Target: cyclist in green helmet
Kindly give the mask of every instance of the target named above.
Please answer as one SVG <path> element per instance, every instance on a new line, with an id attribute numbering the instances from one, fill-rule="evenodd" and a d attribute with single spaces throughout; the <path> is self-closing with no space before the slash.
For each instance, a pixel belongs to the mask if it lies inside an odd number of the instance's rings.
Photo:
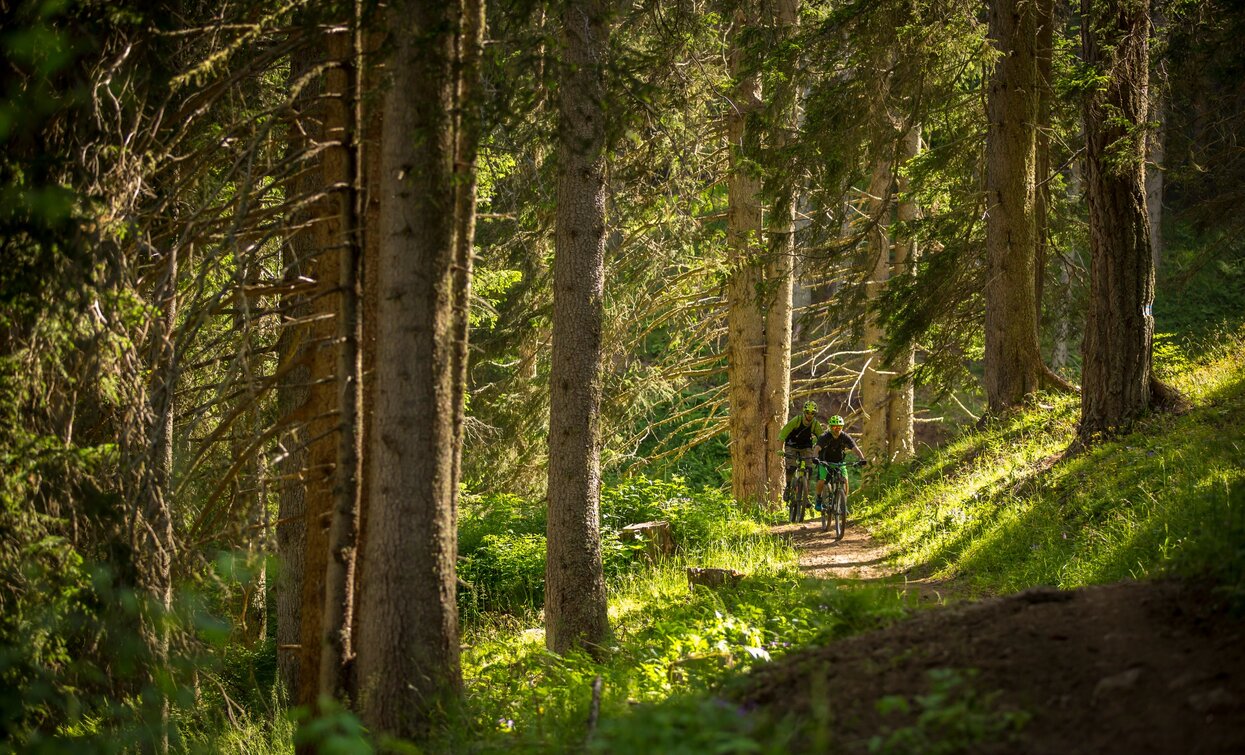
<path id="1" fill-rule="evenodd" d="M 868 463 L 863 454 L 855 442 L 843 429 L 845 424 L 843 418 L 837 414 L 828 419 L 829 430 L 818 437 L 819 457 L 822 461 L 840 463 L 844 461 L 846 451 L 850 450 L 859 458 L 862 464 Z M 819 479 L 817 485 L 816 493 L 819 501 L 824 491 L 825 480 Z"/>
<path id="2" fill-rule="evenodd" d="M 793 418 L 779 431 L 779 438 L 784 444 L 784 454 L 787 458 L 785 486 L 789 488 L 792 475 L 796 468 L 792 461 L 792 457 L 798 458 L 802 456 L 811 458 L 815 455 L 813 449 L 815 441 L 823 432 L 822 426 L 816 417 L 817 411 L 817 404 L 811 400 L 804 403 L 802 414 Z"/>
<path id="3" fill-rule="evenodd" d="M 823 428 L 816 418 L 817 406 L 815 402 L 809 401 L 804 404 L 802 414 L 793 418 L 780 430 L 779 438 L 787 448 L 797 450 L 812 449 L 816 440 L 823 432 Z"/>

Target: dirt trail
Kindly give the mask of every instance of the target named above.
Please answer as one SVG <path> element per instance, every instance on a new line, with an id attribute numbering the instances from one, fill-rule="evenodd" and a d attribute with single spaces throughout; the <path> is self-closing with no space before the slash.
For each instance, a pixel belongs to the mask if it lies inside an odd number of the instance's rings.
<path id="1" fill-rule="evenodd" d="M 865 528 L 850 519 L 843 538 L 837 542 L 832 531 L 822 531 L 819 519 L 797 524 L 783 524 L 772 529 L 774 533 L 790 541 L 799 554 L 799 568 L 807 576 L 827 579 L 852 580 L 874 583 L 882 582 L 895 585 L 916 593 L 923 602 L 944 603 L 960 594 L 952 582 L 912 578 L 889 562 L 887 547 L 872 537 Z"/>
<path id="2" fill-rule="evenodd" d="M 800 551 L 800 569 L 809 576 L 897 585 L 936 605 L 888 627 L 818 647 L 802 649 L 755 670 L 734 697 L 744 708 L 768 711 L 793 730 L 787 752 L 870 752 L 869 737 L 890 732 L 918 738 L 895 750 L 983 753 L 1100 753 L 1141 754 L 1245 752 L 1245 617 L 1240 606 L 1231 607 L 1215 586 L 1191 581 L 1127 582 L 1070 590 L 1040 587 L 1016 595 L 969 601 L 963 587 L 908 579 L 888 562 L 886 548 L 852 521 L 842 542 L 808 522 L 773 528 Z M 965 680 L 949 697 L 929 696 L 935 673 L 952 673 Z M 881 712 L 875 702 L 896 695 L 915 703 L 909 712 Z M 1009 715 L 1028 722 L 1017 732 L 990 730 Z M 919 705 L 942 706 L 921 719 Z"/>

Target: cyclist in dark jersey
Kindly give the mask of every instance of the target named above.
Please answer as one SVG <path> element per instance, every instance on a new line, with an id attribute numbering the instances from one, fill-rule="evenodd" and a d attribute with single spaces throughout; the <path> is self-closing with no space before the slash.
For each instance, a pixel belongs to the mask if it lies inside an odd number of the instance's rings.
<path id="1" fill-rule="evenodd" d="M 819 449 L 819 457 L 822 461 L 840 463 L 844 461 L 846 451 L 850 450 L 860 459 L 863 464 L 868 464 L 863 454 L 855 442 L 844 430 L 844 419 L 837 414 L 828 419 L 829 430 L 820 436 L 817 441 Z M 819 479 L 817 485 L 817 499 L 821 498 L 825 485 L 824 479 Z M 848 486 L 845 480 L 845 491 Z"/>

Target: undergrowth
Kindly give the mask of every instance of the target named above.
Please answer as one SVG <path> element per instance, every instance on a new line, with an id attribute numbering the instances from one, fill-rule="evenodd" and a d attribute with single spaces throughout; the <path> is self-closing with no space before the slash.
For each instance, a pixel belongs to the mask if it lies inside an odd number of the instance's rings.
<path id="1" fill-rule="evenodd" d="M 665 481 L 637 478 L 608 487 L 602 493 L 602 525 L 613 637 L 601 663 L 582 655 L 559 657 L 546 652 L 537 606 L 544 565 L 543 515 L 540 508 L 511 497 L 474 498 L 463 508 L 462 571 L 475 580 L 463 602 L 466 622 L 463 659 L 468 701 L 461 720 L 442 745 L 449 751 L 576 750 L 586 746 L 593 679 L 602 678 L 599 706 L 602 731 L 616 731 L 614 721 L 626 721 L 636 705 L 700 699 L 722 681 L 799 646 L 824 642 L 903 616 L 906 602 L 895 589 L 843 589 L 832 583 L 800 576 L 792 548 L 769 534 L 767 514 L 739 506 L 717 489 L 690 490 L 681 480 Z M 676 553 L 651 563 L 639 547 L 622 542 L 618 533 L 628 524 L 658 519 L 668 521 L 678 546 Z M 690 566 L 734 569 L 747 575 L 736 587 L 690 590 L 685 569 Z M 701 752 L 718 733 L 706 731 L 683 742 Z"/>

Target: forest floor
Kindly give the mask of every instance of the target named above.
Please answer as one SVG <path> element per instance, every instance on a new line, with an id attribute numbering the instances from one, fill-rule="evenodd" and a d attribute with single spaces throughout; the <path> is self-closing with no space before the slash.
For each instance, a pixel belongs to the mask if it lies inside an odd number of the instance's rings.
<path id="1" fill-rule="evenodd" d="M 1231 610 L 1223 596 L 1207 585 L 1184 581 L 1125 582 L 1066 591 L 1039 587 L 1012 596 L 967 600 L 967 591 L 953 583 L 907 578 L 888 565 L 886 549 L 860 527 L 851 527 L 838 543 L 816 523 L 776 527 L 776 533 L 791 540 L 800 553 L 800 567 L 808 576 L 889 584 L 916 594 L 920 605 L 931 606 L 896 624 L 821 647 L 797 652 L 756 669 L 732 697 L 746 708 L 759 708 L 779 718 L 791 713 L 792 751 L 1048 753 L 1245 753 L 1245 610 Z"/>

